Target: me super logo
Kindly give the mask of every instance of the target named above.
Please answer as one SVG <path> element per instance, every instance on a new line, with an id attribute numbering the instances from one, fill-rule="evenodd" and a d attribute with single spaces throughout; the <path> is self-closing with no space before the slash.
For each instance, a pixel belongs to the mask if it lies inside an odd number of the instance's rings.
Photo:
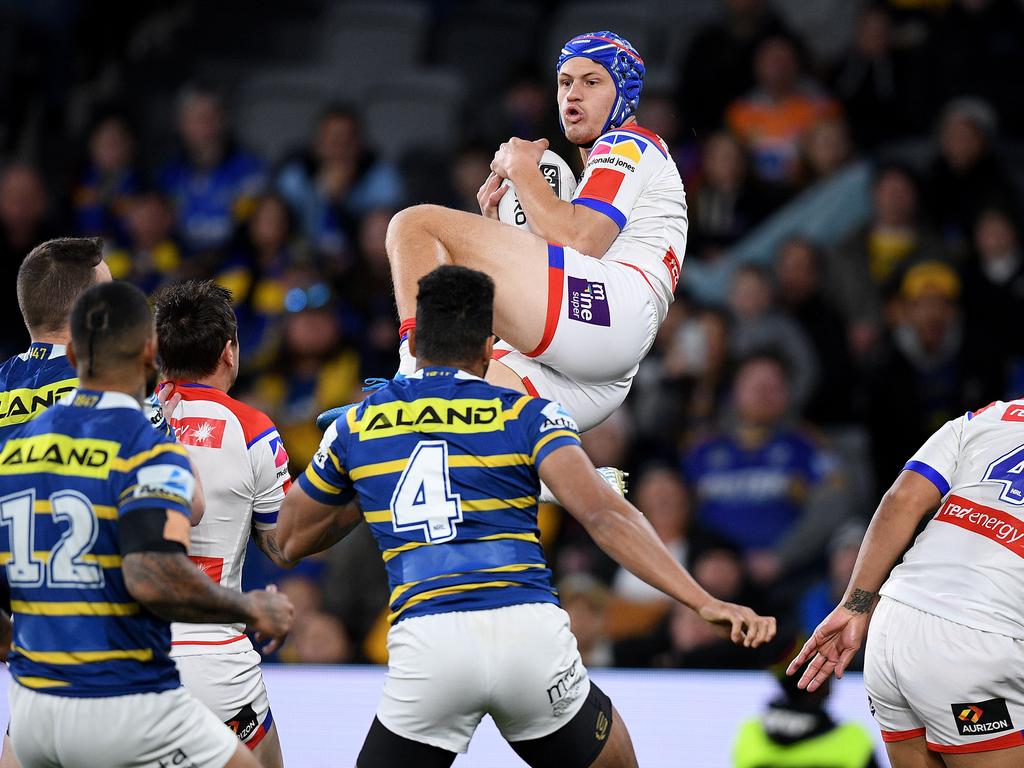
<path id="1" fill-rule="evenodd" d="M 971 735 L 996 733 L 1012 730 L 1014 727 L 1004 698 L 994 698 L 985 701 L 964 703 L 955 703 L 950 706 L 960 735 Z"/>
<path id="2" fill-rule="evenodd" d="M 607 327 L 610 326 L 610 310 L 604 283 L 594 282 L 570 276 L 567 278 L 568 288 L 568 318 L 580 322 Z"/>

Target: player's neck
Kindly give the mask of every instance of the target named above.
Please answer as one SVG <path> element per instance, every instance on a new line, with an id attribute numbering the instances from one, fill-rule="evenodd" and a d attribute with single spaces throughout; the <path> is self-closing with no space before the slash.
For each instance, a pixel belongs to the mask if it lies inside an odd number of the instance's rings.
<path id="1" fill-rule="evenodd" d="M 54 333 L 49 333 L 31 334 L 31 343 L 36 344 L 47 344 L 68 346 L 70 343 L 70 332 L 66 330 Z"/>
<path id="2" fill-rule="evenodd" d="M 455 368 L 464 371 L 480 378 L 484 378 L 486 371 L 484 360 L 476 363 L 458 362 L 436 361 L 427 360 L 420 358 L 417 362 L 417 370 L 433 367 Z"/>
<path id="3" fill-rule="evenodd" d="M 127 394 L 141 403 L 145 398 L 145 382 L 140 383 L 131 381 L 131 377 L 126 376 L 94 377 L 80 376 L 78 388 L 100 392 L 115 392 Z"/>
<path id="4" fill-rule="evenodd" d="M 222 365 L 213 373 L 207 376 L 192 379 L 191 382 L 197 384 L 213 388 L 226 393 L 230 390 L 234 382 L 234 378 L 231 371 Z"/>

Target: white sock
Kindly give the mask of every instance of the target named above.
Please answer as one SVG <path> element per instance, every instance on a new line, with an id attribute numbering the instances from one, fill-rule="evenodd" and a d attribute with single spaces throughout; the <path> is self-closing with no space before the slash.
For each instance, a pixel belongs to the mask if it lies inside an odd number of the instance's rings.
<path id="1" fill-rule="evenodd" d="M 416 372 L 416 359 L 411 353 L 409 347 L 409 342 L 407 336 L 400 341 L 399 354 L 400 360 L 398 369 L 398 373 L 404 376 L 409 376 Z"/>

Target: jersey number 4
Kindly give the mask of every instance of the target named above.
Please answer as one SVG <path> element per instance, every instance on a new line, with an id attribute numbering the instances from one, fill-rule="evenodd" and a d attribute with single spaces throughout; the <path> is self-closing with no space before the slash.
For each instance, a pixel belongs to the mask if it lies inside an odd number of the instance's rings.
<path id="1" fill-rule="evenodd" d="M 92 505 L 86 497 L 76 491 L 66 490 L 52 494 L 47 503 L 36 502 L 34 491 L 21 492 L 0 498 L 0 525 L 9 527 L 10 557 L 7 563 L 8 582 L 14 587 L 40 587 L 44 582 L 53 587 L 92 588 L 102 587 L 104 583 L 103 571 L 98 563 L 85 561 L 98 536 L 98 524 Z M 68 527 L 50 551 L 35 551 L 35 530 L 36 514 L 47 505 L 55 522 L 68 522 Z"/>
<path id="2" fill-rule="evenodd" d="M 454 539 L 457 534 L 456 525 L 462 522 L 463 516 L 460 495 L 452 493 L 448 460 L 448 446 L 444 440 L 419 442 L 397 484 L 391 502 L 392 521 L 395 532 L 421 531 L 429 543 L 441 543 Z"/>
<path id="3" fill-rule="evenodd" d="M 1000 483 L 1003 487 L 999 497 L 1003 501 L 1018 506 L 1024 505 L 1024 446 L 1020 446 L 989 465 L 983 480 Z"/>

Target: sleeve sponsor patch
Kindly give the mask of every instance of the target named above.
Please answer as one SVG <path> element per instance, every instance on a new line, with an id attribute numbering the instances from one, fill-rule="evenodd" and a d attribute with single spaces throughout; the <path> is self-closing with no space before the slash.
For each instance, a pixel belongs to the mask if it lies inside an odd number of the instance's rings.
<path id="1" fill-rule="evenodd" d="M 185 445 L 218 449 L 221 448 L 226 426 L 226 420 L 197 417 L 184 417 L 180 419 L 171 419 L 177 441 Z"/>
<path id="2" fill-rule="evenodd" d="M 539 431 L 543 433 L 558 429 L 568 429 L 576 432 L 580 432 L 578 426 L 574 419 L 563 406 L 556 402 L 551 402 L 546 405 L 542 411 L 544 418 Z"/>
<path id="3" fill-rule="evenodd" d="M 133 493 L 133 498 L 159 498 L 190 503 L 194 494 L 195 481 L 190 471 L 180 466 L 171 464 L 156 464 L 140 467 L 137 471 L 137 484 Z"/>

